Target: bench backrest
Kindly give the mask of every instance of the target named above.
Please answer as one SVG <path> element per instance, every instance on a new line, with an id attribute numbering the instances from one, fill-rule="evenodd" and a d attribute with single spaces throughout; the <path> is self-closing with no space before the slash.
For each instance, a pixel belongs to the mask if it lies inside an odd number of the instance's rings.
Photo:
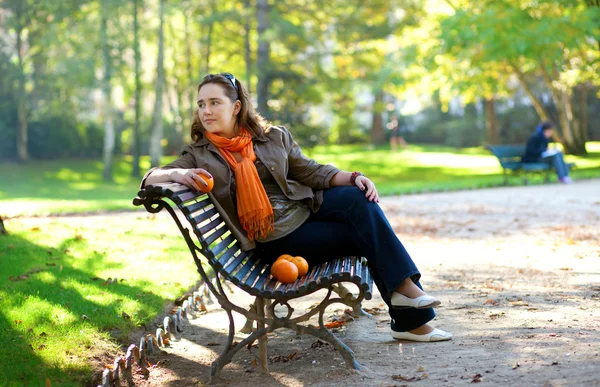
<path id="1" fill-rule="evenodd" d="M 180 183 L 148 185 L 138 193 L 138 198 L 134 199 L 134 205 L 144 205 L 149 212 L 156 212 L 149 207 L 164 198 L 168 198 L 180 209 L 181 213 L 190 224 L 200 244 L 200 252 L 211 267 L 223 277 L 252 295 L 270 298 L 291 298 L 309 293 L 320 287 L 343 281 L 350 281 L 355 283 L 365 292 L 367 300 L 371 298 L 371 286 L 372 280 L 368 266 L 362 262 L 362 258 L 356 256 L 340 258 L 311 268 L 308 274 L 294 283 L 286 285 L 281 283 L 270 275 L 270 263 L 260 257 L 252 251 L 243 251 L 240 244 L 231 233 L 207 194 L 199 194 Z M 185 234 L 184 229 L 177 219 L 177 214 L 170 210 L 181 230 Z M 202 265 L 197 259 L 196 265 Z"/>
<path id="2" fill-rule="evenodd" d="M 201 255 L 205 257 L 210 266 L 228 280 L 237 284 L 245 280 L 251 287 L 256 279 L 265 279 L 269 274 L 265 269 L 265 264 L 260 262 L 260 259 L 254 257 L 254 253 L 241 250 L 240 244 L 235 238 L 206 194 L 200 194 L 181 184 L 171 183 L 173 184 L 159 184 L 147 186 L 137 194 L 140 200 L 134 199 L 134 205 L 146 205 L 150 199 L 168 198 L 177 206 L 190 225 L 199 242 Z"/>
<path id="3" fill-rule="evenodd" d="M 521 158 L 525 151 L 526 146 L 522 144 L 520 145 L 491 145 L 486 147 L 498 158 L 501 165 L 505 168 L 515 168 L 521 165 Z"/>

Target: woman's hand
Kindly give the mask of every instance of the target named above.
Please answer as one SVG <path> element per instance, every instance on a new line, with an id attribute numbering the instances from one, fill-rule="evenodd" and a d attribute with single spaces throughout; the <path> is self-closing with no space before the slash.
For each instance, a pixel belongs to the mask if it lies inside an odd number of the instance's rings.
<path id="1" fill-rule="evenodd" d="M 205 180 L 198 176 L 198 172 L 199 173 L 212 179 L 212 175 L 204 169 L 200 168 L 195 168 L 193 169 L 175 169 L 171 170 L 170 175 L 172 181 L 185 185 L 200 193 L 199 186 L 208 187 L 208 185 Z"/>
<path id="2" fill-rule="evenodd" d="M 355 180 L 356 186 L 363 191 L 367 190 L 365 195 L 370 202 L 374 201 L 379 204 L 379 196 L 375 184 L 371 180 L 364 176 L 357 176 Z"/>

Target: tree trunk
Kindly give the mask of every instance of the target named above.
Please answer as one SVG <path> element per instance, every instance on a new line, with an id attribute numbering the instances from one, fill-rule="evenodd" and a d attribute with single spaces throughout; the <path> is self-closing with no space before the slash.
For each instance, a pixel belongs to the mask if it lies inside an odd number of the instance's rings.
<path id="1" fill-rule="evenodd" d="M 252 57 L 250 40 L 251 26 L 251 5 L 250 0 L 244 0 L 245 13 L 244 16 L 245 21 L 244 26 L 245 31 L 244 42 L 245 57 L 246 73 L 246 87 L 249 93 L 251 93 L 251 84 L 252 62 Z"/>
<path id="2" fill-rule="evenodd" d="M 384 110 L 384 103 L 383 101 L 384 95 L 383 91 L 380 90 L 375 92 L 375 100 L 373 106 L 373 110 L 371 134 L 371 140 L 374 145 L 380 145 L 386 142 L 385 132 L 383 124 L 382 114 Z"/>
<path id="3" fill-rule="evenodd" d="M 568 89 L 564 90 L 556 88 L 550 75 L 542 62 L 540 66 L 541 73 L 546 85 L 550 91 L 557 110 L 559 115 L 559 119 L 562 133 L 562 136 L 557 136 L 562 144 L 566 153 L 578 155 L 586 154 L 585 142 L 582 143 L 577 137 L 577 133 L 579 133 L 578 123 L 575 119 L 572 98 L 572 90 Z"/>
<path id="4" fill-rule="evenodd" d="M 103 153 L 103 179 L 106 181 L 112 181 L 112 165 L 115 142 L 115 135 L 112 104 L 111 97 L 112 93 L 111 84 L 111 64 L 110 51 L 108 43 L 107 28 L 109 13 L 109 0 L 102 0 L 102 13 L 101 28 L 100 32 L 103 55 L 104 67 L 104 74 L 102 83 L 103 95 L 103 115 L 105 131 Z"/>
<path id="5" fill-rule="evenodd" d="M 579 112 L 578 125 L 579 131 L 576 135 L 578 142 L 582 143 L 585 150 L 585 145 L 588 140 L 588 120 L 587 103 L 587 99 L 588 89 L 587 84 L 583 84 L 578 87 L 578 93 L 579 99 L 578 103 L 579 107 Z"/>
<path id="6" fill-rule="evenodd" d="M 22 38 L 24 11 L 24 7 L 27 6 L 24 1 L 19 1 L 16 9 L 16 13 L 15 17 L 17 22 L 16 29 L 16 45 L 18 60 L 18 82 L 17 111 L 19 128 L 17 138 L 17 155 L 21 161 L 25 161 L 29 160 L 28 145 L 28 132 L 27 111 L 25 93 L 25 78 L 23 58 L 23 43 Z"/>
<path id="7" fill-rule="evenodd" d="M 208 25 L 208 31 L 206 35 L 206 40 L 205 44 L 206 48 L 205 63 L 205 74 L 209 74 L 210 72 L 210 60 L 211 56 L 212 36 L 214 22 L 210 21 Z"/>
<path id="8" fill-rule="evenodd" d="M 170 144 L 172 149 L 173 148 L 179 151 L 183 146 L 183 142 L 184 138 L 183 131 L 183 119 L 181 115 L 182 111 L 182 97 L 183 93 L 179 93 L 176 88 L 173 88 L 173 92 L 175 95 L 175 101 L 177 102 L 177 106 L 175 106 L 169 92 L 167 92 L 169 104 L 169 108 L 174 118 L 174 124 L 176 136 L 175 137 L 174 144 Z"/>
<path id="9" fill-rule="evenodd" d="M 185 17 L 185 41 L 186 57 L 187 81 L 188 85 L 184 89 L 184 94 L 188 100 L 189 108 L 189 114 L 185 114 L 182 110 L 182 125 L 186 128 L 191 128 L 191 121 L 196 105 L 196 100 L 197 98 L 195 88 L 199 82 L 194 81 L 194 75 L 192 61 L 192 49 L 191 45 L 192 39 L 190 31 L 190 26 L 189 24 L 191 11 L 189 9 L 184 13 Z M 185 138 L 185 132 L 183 135 L 182 142 Z M 181 109 L 185 109 L 185 106 L 181 105 Z"/>
<path id="10" fill-rule="evenodd" d="M 265 33 L 269 26 L 268 21 L 269 7 L 268 0 L 257 0 L 257 18 L 258 24 L 257 28 L 258 36 L 257 73 L 258 77 L 257 88 L 257 100 L 258 110 L 263 117 L 269 119 L 271 115 L 268 103 L 269 96 L 270 74 L 269 68 L 270 44 L 265 35 Z"/>
<path id="11" fill-rule="evenodd" d="M 2 218 L 0 216 L 0 235 L 4 235 L 8 233 L 4 225 Z"/>
<path id="12" fill-rule="evenodd" d="M 162 148 L 161 143 L 163 136 L 162 104 L 163 98 L 163 92 L 165 76 L 164 71 L 164 0 L 159 0 L 159 34 L 158 47 L 157 70 L 157 74 L 155 92 L 155 101 L 152 121 L 153 125 L 151 138 L 150 149 L 151 163 L 152 167 L 159 167 L 162 156 Z"/>
<path id="13" fill-rule="evenodd" d="M 133 9 L 134 17 L 134 43 L 133 41 L 135 68 L 135 112 L 134 135 L 133 163 L 132 174 L 133 177 L 140 177 L 140 157 L 141 153 L 140 136 L 141 101 L 141 84 L 140 73 L 141 59 L 139 37 L 139 25 L 138 16 L 140 7 L 142 0 L 133 0 L 134 10 Z"/>
<path id="14" fill-rule="evenodd" d="M 534 108 L 538 114 L 540 118 L 540 120 L 544 121 L 548 120 L 549 115 L 544 108 L 542 103 L 535 95 L 532 90 L 527 83 L 524 75 L 518 67 L 518 66 L 514 64 L 510 64 L 514 73 L 519 81 L 519 82 L 528 96 Z"/>
<path id="15" fill-rule="evenodd" d="M 495 109 L 495 97 L 492 96 L 491 98 L 485 98 L 485 104 L 484 108 L 485 114 L 485 119 L 487 131 L 487 142 L 490 144 L 499 144 L 499 139 L 497 123 L 497 119 Z"/>

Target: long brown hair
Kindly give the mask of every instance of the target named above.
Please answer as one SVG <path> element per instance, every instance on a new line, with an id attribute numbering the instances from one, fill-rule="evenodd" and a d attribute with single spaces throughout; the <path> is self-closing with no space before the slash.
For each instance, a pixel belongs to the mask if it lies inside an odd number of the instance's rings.
<path id="1" fill-rule="evenodd" d="M 205 76 L 197 89 L 198 93 L 202 87 L 207 84 L 212 83 L 220 85 L 224 90 L 226 96 L 234 103 L 238 99 L 241 103 L 241 108 L 237 116 L 237 123 L 239 128 L 245 127 L 251 132 L 254 138 L 259 138 L 264 136 L 266 123 L 259 113 L 256 112 L 252 104 L 250 95 L 246 88 L 234 77 L 237 90 L 233 85 L 233 81 L 227 78 L 223 73 L 218 74 L 210 74 Z M 191 129 L 191 139 L 195 144 L 203 138 L 205 129 L 202 124 L 201 120 L 198 113 L 198 109 L 196 109 L 193 114 Z"/>

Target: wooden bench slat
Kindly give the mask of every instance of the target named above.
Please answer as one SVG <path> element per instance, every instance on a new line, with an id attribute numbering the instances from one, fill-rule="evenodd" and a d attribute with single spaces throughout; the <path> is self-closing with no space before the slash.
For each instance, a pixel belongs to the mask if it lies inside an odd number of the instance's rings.
<path id="1" fill-rule="evenodd" d="M 363 265 L 362 269 L 362 273 L 361 275 L 363 283 L 362 282 L 361 286 L 365 292 L 365 299 L 370 300 L 372 297 L 372 280 L 370 270 L 368 266 L 369 265 Z"/>
<path id="2" fill-rule="evenodd" d="M 340 271 L 342 263 L 342 260 L 340 259 L 336 259 L 334 262 L 332 277 L 332 280 L 338 280 L 340 277 L 341 276 Z"/>
<path id="3" fill-rule="evenodd" d="M 359 282 L 360 284 L 362 272 L 362 266 L 361 257 L 354 257 L 354 260 L 352 268 L 350 275 L 351 280 L 354 282 Z"/>
<path id="4" fill-rule="evenodd" d="M 216 230 L 205 238 L 206 241 L 209 246 L 227 232 L 229 231 L 227 227 L 224 224 L 224 226 Z"/>
<path id="5" fill-rule="evenodd" d="M 224 253 L 220 256 L 217 258 L 215 255 L 214 264 L 218 269 L 220 273 L 221 272 L 223 268 L 239 249 L 239 246 L 238 246 L 234 244 L 230 247 L 226 249 Z"/>
<path id="6" fill-rule="evenodd" d="M 247 256 L 249 254 L 248 253 L 240 250 L 240 252 L 236 257 L 234 253 L 234 258 L 229 260 L 229 262 L 225 261 L 223 261 L 223 267 L 221 271 L 224 275 L 227 274 L 227 275 L 230 280 L 232 279 L 232 275 Z"/>
<path id="7" fill-rule="evenodd" d="M 171 196 L 170 197 L 171 200 L 178 205 L 182 205 L 185 203 L 197 198 L 198 197 L 196 192 L 190 190 L 188 191 L 183 191 L 179 193 L 177 193 Z"/>
<path id="8" fill-rule="evenodd" d="M 258 260 L 256 266 L 252 271 L 248 277 L 243 281 L 243 285 L 250 287 L 252 287 L 262 271 L 265 270 L 269 270 L 271 265 L 265 264 L 262 260 Z"/>
<path id="9" fill-rule="evenodd" d="M 309 276 L 306 289 L 310 291 L 316 289 L 318 285 L 318 281 L 327 264 L 328 263 L 324 263 L 319 265 L 318 265 L 312 273 L 306 274 L 309 275 Z"/>
<path id="10" fill-rule="evenodd" d="M 230 234 L 229 236 L 222 241 L 216 246 L 211 249 L 211 250 L 215 257 L 216 257 L 224 250 L 233 242 L 235 241 L 233 234 Z M 231 247 L 231 248 L 235 248 L 235 245 Z M 227 227 L 222 227 L 225 228 Z"/>
<path id="11" fill-rule="evenodd" d="M 282 284 L 275 278 L 273 277 L 272 276 L 264 287 L 263 292 L 266 296 L 270 298 L 275 296 L 275 290 L 277 286 Z"/>
<path id="12" fill-rule="evenodd" d="M 196 212 L 202 209 L 212 205 L 212 203 L 209 197 L 205 195 L 205 197 L 198 201 L 182 207 L 182 212 L 187 215 L 191 216 Z"/>
<path id="13" fill-rule="evenodd" d="M 216 218 L 206 224 L 202 226 L 198 227 L 198 224 L 196 224 L 200 233 L 204 234 L 210 231 L 211 230 L 216 229 L 220 224 L 224 223 L 223 219 L 219 216 L 216 217 Z"/>
<path id="14" fill-rule="evenodd" d="M 268 265 L 258 278 L 256 284 L 252 287 L 259 290 L 260 291 L 262 290 L 265 282 L 269 277 L 270 275 L 270 269 L 271 265 Z"/>
<path id="15" fill-rule="evenodd" d="M 248 253 L 248 258 L 244 264 L 239 269 L 234 276 L 235 280 L 239 283 L 243 281 L 243 280 L 253 267 L 257 264 L 257 260 L 254 257 L 253 251 L 252 253 L 251 251 L 249 255 Z"/>

